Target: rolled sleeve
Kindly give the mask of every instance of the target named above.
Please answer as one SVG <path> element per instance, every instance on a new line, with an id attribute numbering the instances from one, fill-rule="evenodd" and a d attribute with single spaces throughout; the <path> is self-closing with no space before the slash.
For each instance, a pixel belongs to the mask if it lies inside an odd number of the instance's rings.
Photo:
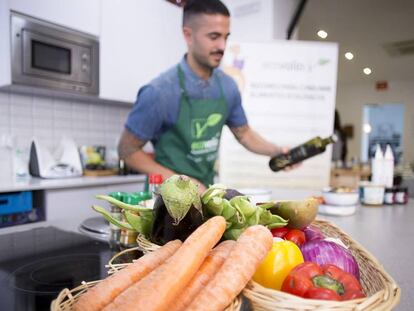
<path id="1" fill-rule="evenodd" d="M 233 81 L 234 85 L 231 89 L 232 90 L 230 95 L 229 102 L 229 114 L 226 123 L 227 126 L 231 128 L 243 126 L 247 124 L 248 123 L 246 115 L 241 103 L 241 96 L 234 82 Z"/>
<path id="2" fill-rule="evenodd" d="M 145 141 L 149 141 L 157 138 L 160 134 L 163 122 L 163 116 L 160 112 L 160 108 L 158 102 L 158 95 L 153 86 L 148 85 L 141 88 L 138 93 L 137 98 L 132 110 L 129 114 L 124 127 L 141 140 Z"/>

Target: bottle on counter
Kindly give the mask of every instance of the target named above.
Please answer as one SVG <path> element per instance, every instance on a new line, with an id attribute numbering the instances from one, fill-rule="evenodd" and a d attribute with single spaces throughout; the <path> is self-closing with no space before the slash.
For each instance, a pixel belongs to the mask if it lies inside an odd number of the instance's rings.
<path id="1" fill-rule="evenodd" d="M 379 144 L 377 144 L 374 156 L 371 161 L 371 172 L 372 176 L 371 180 L 374 184 L 379 185 L 384 185 L 384 156 L 382 152 L 381 148 Z"/>
<path id="2" fill-rule="evenodd" d="M 389 205 L 393 205 L 395 202 L 395 197 L 396 189 L 394 188 L 385 188 L 384 199 L 384 204 Z"/>
<path id="3" fill-rule="evenodd" d="M 126 167 L 125 162 L 123 159 L 119 159 L 118 167 L 119 165 L 118 171 L 118 175 L 127 175 L 127 171 Z"/>
<path id="4" fill-rule="evenodd" d="M 385 186 L 390 188 L 393 186 L 394 176 L 394 158 L 392 150 L 390 145 L 388 144 L 387 144 L 384 156 L 383 165 L 384 182 Z"/>
<path id="5" fill-rule="evenodd" d="M 308 141 L 298 146 L 293 148 L 287 153 L 278 154 L 270 159 L 269 164 L 271 170 L 276 172 L 285 168 L 291 165 L 293 165 L 309 158 L 322 153 L 326 150 L 326 146 L 337 141 L 338 137 L 334 134 L 326 138 L 315 137 Z"/>
<path id="6" fill-rule="evenodd" d="M 136 239 L 137 239 L 138 234 L 136 231 L 124 229 L 120 229 L 120 236 L 119 240 L 121 249 L 126 249 L 134 247 L 137 245 Z M 125 195 L 124 195 L 122 201 L 127 204 L 133 205 L 137 205 L 141 200 L 140 195 L 135 193 L 129 193 Z M 122 214 L 122 221 L 126 221 L 124 214 Z"/>
<path id="7" fill-rule="evenodd" d="M 408 196 L 409 198 L 408 191 L 408 187 L 399 187 L 396 189 L 395 198 L 395 203 L 400 204 L 407 204 L 408 202 Z"/>
<path id="8" fill-rule="evenodd" d="M 160 174 L 149 174 L 148 178 L 148 182 L 149 188 L 148 190 L 151 194 L 153 198 L 155 198 L 154 197 L 156 193 L 157 195 L 159 186 L 162 184 L 163 180 L 163 176 Z"/>
<path id="9" fill-rule="evenodd" d="M 120 240 L 120 236 L 121 230 L 120 228 L 110 223 L 109 225 L 110 227 L 110 235 L 109 240 L 110 246 L 116 248 L 118 245 Z M 121 209 L 115 205 L 114 204 L 110 204 L 110 212 L 112 217 L 120 221 L 121 221 L 123 216 L 122 217 Z M 123 201 L 126 194 L 125 192 L 112 192 L 108 195 L 122 202 Z"/>

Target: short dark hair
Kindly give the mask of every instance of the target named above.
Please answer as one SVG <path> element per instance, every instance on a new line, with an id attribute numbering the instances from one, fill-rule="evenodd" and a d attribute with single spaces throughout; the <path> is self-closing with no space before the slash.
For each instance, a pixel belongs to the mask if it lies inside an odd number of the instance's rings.
<path id="1" fill-rule="evenodd" d="M 183 26 L 186 25 L 187 21 L 196 15 L 201 14 L 206 14 L 211 15 L 218 14 L 230 17 L 230 13 L 228 9 L 222 1 L 218 0 L 188 0 L 185 5 L 183 9 Z"/>

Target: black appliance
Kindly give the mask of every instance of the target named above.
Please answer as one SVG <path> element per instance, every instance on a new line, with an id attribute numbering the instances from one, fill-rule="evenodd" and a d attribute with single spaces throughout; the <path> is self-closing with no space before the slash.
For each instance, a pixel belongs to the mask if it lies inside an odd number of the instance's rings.
<path id="1" fill-rule="evenodd" d="M 54 227 L 45 227 L 19 232 L 0 235 L 0 311 L 39 311 L 50 310 L 50 304 L 62 289 L 67 288 L 71 289 L 79 285 L 83 281 L 89 281 L 101 279 L 107 276 L 107 270 L 105 266 L 113 255 L 108 243 L 99 241 L 77 233 L 60 230 Z"/>

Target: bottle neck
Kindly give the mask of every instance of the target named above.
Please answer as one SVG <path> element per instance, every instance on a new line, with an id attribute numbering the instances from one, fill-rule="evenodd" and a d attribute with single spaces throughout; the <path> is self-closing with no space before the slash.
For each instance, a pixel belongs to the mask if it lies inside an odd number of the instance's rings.
<path id="1" fill-rule="evenodd" d="M 337 139 L 336 135 L 332 135 L 326 138 L 322 139 L 321 145 L 324 147 L 325 147 L 330 144 L 333 143 L 334 143 L 338 140 Z"/>

